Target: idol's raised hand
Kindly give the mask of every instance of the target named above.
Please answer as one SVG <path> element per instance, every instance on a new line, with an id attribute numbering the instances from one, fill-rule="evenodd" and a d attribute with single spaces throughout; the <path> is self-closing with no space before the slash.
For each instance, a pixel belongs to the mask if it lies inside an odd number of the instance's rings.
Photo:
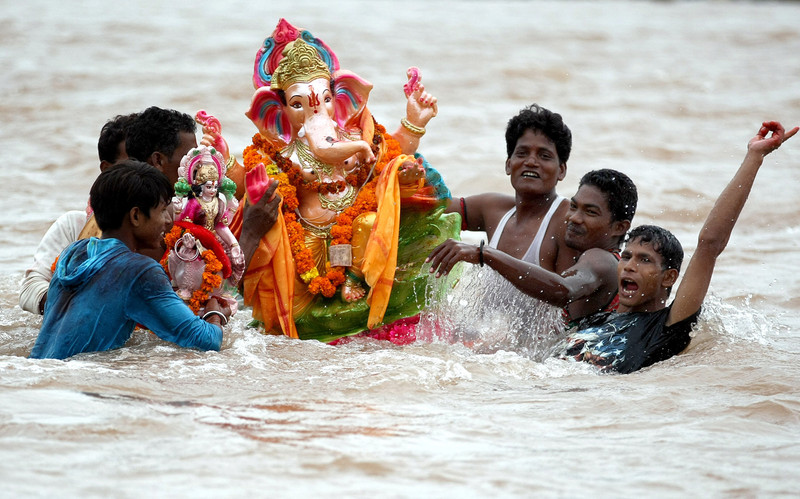
<path id="1" fill-rule="evenodd" d="M 277 182 L 273 182 L 266 172 L 266 169 L 263 163 L 259 163 L 256 167 L 246 173 L 246 189 L 248 198 L 252 204 L 257 204 L 265 193 L 267 192 L 272 182 L 276 184 L 271 191 L 271 196 L 267 202 L 271 202 L 275 195 L 275 189 L 277 186 Z"/>
<path id="2" fill-rule="evenodd" d="M 412 67 L 407 70 L 408 81 L 404 86 L 404 91 L 408 101 L 406 111 L 406 118 L 412 126 L 424 128 L 430 120 L 438 114 L 437 98 L 425 91 L 425 87 L 421 82 L 421 76 L 418 68 Z"/>
<path id="3" fill-rule="evenodd" d="M 209 114 L 204 110 L 199 110 L 195 116 L 195 121 L 202 126 L 203 137 L 201 139 L 200 144 L 209 147 L 213 147 L 222 154 L 226 162 L 229 158 L 229 147 L 221 132 L 221 124 L 217 118 Z"/>

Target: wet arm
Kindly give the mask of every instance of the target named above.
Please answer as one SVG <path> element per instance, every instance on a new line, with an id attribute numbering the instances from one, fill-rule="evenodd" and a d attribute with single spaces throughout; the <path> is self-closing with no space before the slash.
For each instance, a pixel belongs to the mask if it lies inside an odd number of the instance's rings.
<path id="1" fill-rule="evenodd" d="M 212 324 L 193 314 L 189 308 L 175 293 L 162 269 L 153 266 L 143 273 L 133 285 L 126 307 L 126 314 L 136 322 L 142 324 L 163 339 L 183 347 L 195 348 L 203 350 L 220 350 L 223 333 L 218 320 L 213 316 L 218 323 Z"/>
<path id="2" fill-rule="evenodd" d="M 765 122 L 756 136 L 748 143 L 748 149 L 743 162 L 732 179 L 720 195 L 708 216 L 699 234 L 697 247 L 688 265 L 682 281 L 677 291 L 667 323 L 670 325 L 685 319 L 699 310 L 706 295 L 717 258 L 726 247 L 735 224 L 749 195 L 756 176 L 763 162 L 764 157 L 779 147 L 783 142 L 797 133 L 798 127 L 785 133 L 783 128 L 778 122 Z M 771 137 L 766 136 L 772 131 Z"/>
<path id="3" fill-rule="evenodd" d="M 462 217 L 462 230 L 477 231 L 486 231 L 486 213 L 488 208 L 497 207 L 499 203 L 505 204 L 509 204 L 507 196 L 494 193 L 485 193 L 462 198 L 458 197 L 452 197 L 446 210 L 447 213 L 459 213 Z"/>
<path id="4" fill-rule="evenodd" d="M 480 264 L 482 252 L 483 264 L 491 267 L 522 292 L 550 304 L 563 307 L 574 301 L 590 295 L 603 285 L 605 276 L 598 272 L 596 257 L 591 255 L 581 258 L 576 264 L 561 275 L 546 270 L 538 266 L 515 258 L 496 249 L 471 245 L 452 240 L 448 240 L 433 251 L 428 259 L 431 264 L 430 272 L 436 272 L 437 277 L 448 273 L 457 262 L 462 261 L 473 264 Z"/>

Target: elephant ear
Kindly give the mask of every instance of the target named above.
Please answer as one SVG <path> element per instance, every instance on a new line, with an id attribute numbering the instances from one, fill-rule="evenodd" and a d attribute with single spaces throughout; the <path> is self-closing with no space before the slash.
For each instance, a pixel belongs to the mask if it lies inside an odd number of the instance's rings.
<path id="1" fill-rule="evenodd" d="M 292 137 L 291 125 L 287 116 L 283 110 L 284 106 L 278 94 L 265 86 L 257 89 L 252 98 L 250 109 L 245 114 L 256 126 L 262 135 L 270 141 L 275 142 L 279 139 L 288 145 Z"/>
<path id="2" fill-rule="evenodd" d="M 335 100 L 335 119 L 337 123 L 341 128 L 348 129 L 359 127 L 361 119 L 361 115 L 365 109 L 369 94 L 373 87 L 371 83 L 365 80 L 354 73 L 344 70 L 339 70 L 333 73 Z"/>

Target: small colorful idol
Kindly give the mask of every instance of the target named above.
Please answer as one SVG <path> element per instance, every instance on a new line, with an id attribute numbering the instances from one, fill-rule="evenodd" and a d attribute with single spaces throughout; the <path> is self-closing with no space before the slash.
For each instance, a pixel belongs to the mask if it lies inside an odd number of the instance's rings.
<path id="1" fill-rule="evenodd" d="M 190 150 L 183 158 L 178 172 L 180 177 L 175 186 L 176 197 L 172 199 L 176 222 L 172 231 L 166 236 L 168 252 L 166 259 L 167 269 L 177 293 L 197 312 L 201 311 L 211 296 L 227 300 L 234 308 L 236 302 L 226 289 L 235 289 L 244 272 L 244 258 L 237 240 L 228 226 L 238 207 L 238 202 L 233 195 L 237 185 L 225 176 L 226 164 L 221 153 L 210 147 L 202 145 Z"/>

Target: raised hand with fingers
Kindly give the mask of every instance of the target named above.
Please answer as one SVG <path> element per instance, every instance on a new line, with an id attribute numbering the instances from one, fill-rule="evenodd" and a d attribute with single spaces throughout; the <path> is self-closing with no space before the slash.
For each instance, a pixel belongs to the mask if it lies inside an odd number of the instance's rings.
<path id="1" fill-rule="evenodd" d="M 204 110 L 199 110 L 195 116 L 195 121 L 202 126 L 203 137 L 201 139 L 200 144 L 205 145 L 209 147 L 213 147 L 221 153 L 226 161 L 229 159 L 229 147 L 221 132 L 221 124 L 217 118 L 209 114 Z"/>
<path id="2" fill-rule="evenodd" d="M 408 101 L 406 109 L 406 121 L 413 127 L 424 128 L 430 120 L 438 114 L 438 109 L 437 98 L 425 91 L 425 87 L 421 82 L 421 76 L 418 68 L 412 67 L 407 70 L 408 81 L 404 86 L 404 91 Z"/>
<path id="3" fill-rule="evenodd" d="M 263 163 L 259 163 L 256 167 L 246 173 L 246 189 L 248 198 L 252 204 L 257 204 L 268 189 L 272 183 L 276 184 L 271 191 L 271 196 L 267 202 L 271 201 L 275 196 L 277 186 L 277 182 L 273 182 L 266 172 L 266 168 Z"/>
<path id="4" fill-rule="evenodd" d="M 754 138 L 749 141 L 748 146 L 748 150 L 761 153 L 764 157 L 782 145 L 781 144 L 796 134 L 800 128 L 796 127 L 786 132 L 780 122 L 774 121 L 765 121 Z"/>

